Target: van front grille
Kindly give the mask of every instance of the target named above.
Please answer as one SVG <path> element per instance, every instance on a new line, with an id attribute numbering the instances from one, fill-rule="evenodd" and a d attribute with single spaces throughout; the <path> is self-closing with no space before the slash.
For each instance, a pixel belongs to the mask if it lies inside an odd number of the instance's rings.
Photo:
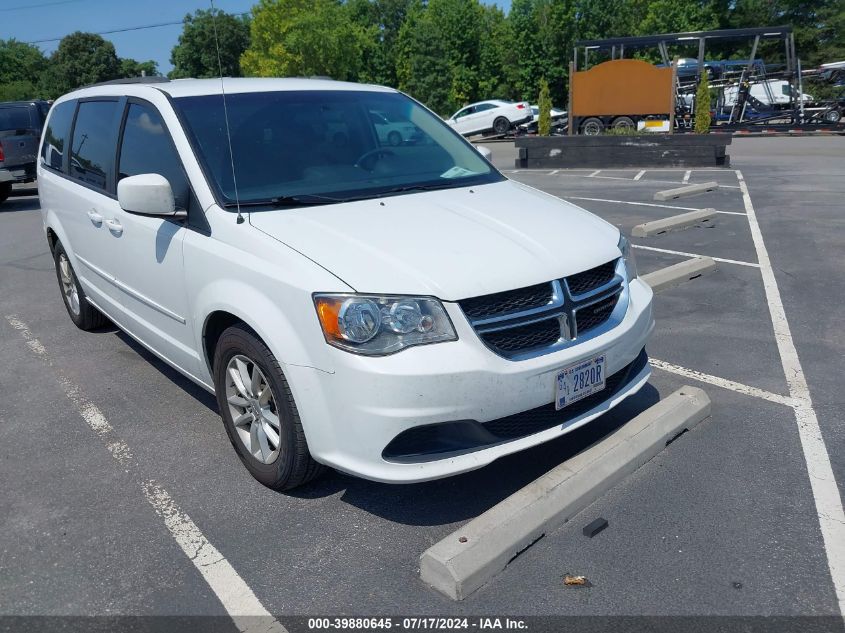
<path id="1" fill-rule="evenodd" d="M 624 295 L 623 264 L 618 258 L 593 268 L 558 280 L 509 291 L 463 300 L 459 304 L 482 341 L 497 354 L 515 360 L 550 352 L 587 337 L 596 336 L 619 321 L 612 319 Z"/>

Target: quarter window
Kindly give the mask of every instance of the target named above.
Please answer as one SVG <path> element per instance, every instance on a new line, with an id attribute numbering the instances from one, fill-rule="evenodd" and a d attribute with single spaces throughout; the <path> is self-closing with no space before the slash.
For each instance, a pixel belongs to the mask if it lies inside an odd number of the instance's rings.
<path id="1" fill-rule="evenodd" d="M 165 125 L 159 113 L 153 107 L 135 103 L 130 103 L 124 128 L 119 160 L 118 180 L 130 176 L 154 173 L 161 175 L 169 181 L 174 194 L 176 206 L 181 209 L 189 209 L 190 189 L 179 158 Z"/>
<path id="2" fill-rule="evenodd" d="M 60 172 L 63 168 L 63 158 L 72 120 L 76 105 L 76 101 L 67 101 L 55 106 L 52 110 L 42 143 L 41 150 L 41 157 L 45 165 Z"/>
<path id="3" fill-rule="evenodd" d="M 70 176 L 96 188 L 106 190 L 108 186 L 108 176 L 112 169 L 115 150 L 115 117 L 118 105 L 117 101 L 87 101 L 80 104 L 74 127 L 70 161 Z"/>

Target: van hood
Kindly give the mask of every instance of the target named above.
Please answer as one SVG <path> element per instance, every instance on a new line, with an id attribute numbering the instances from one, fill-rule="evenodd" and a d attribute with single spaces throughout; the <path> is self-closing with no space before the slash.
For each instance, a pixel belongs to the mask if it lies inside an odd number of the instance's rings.
<path id="1" fill-rule="evenodd" d="M 448 302 L 536 284 L 579 272 L 619 257 L 618 229 L 581 208 L 511 180 L 492 184 L 385 197 L 348 203 L 249 213 L 252 226 L 312 259 L 360 293 L 431 295 Z M 331 287 L 313 289 L 317 291 L 332 291 Z"/>

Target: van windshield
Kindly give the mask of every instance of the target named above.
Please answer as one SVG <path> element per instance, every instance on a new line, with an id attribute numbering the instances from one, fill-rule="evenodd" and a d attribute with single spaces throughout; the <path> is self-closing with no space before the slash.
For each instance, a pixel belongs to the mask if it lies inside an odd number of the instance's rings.
<path id="1" fill-rule="evenodd" d="M 185 124 L 198 155 L 225 205 L 232 206 L 237 199 L 241 204 L 278 206 L 303 202 L 324 204 L 410 191 L 482 184 L 503 180 L 503 176 L 470 145 L 434 115 L 401 93 L 347 90 L 341 91 L 283 91 L 226 94 L 235 180 L 232 173 L 222 95 L 174 98 L 174 102 Z"/>

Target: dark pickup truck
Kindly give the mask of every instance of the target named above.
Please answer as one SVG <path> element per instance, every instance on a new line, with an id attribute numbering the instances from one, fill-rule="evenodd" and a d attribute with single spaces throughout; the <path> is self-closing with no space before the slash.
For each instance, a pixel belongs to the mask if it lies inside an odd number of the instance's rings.
<path id="1" fill-rule="evenodd" d="M 21 102 L 0 102 L 0 203 L 6 200 L 11 193 L 13 184 L 17 182 L 32 182 L 36 176 L 36 164 L 39 140 L 50 106 L 46 101 L 25 101 Z"/>

